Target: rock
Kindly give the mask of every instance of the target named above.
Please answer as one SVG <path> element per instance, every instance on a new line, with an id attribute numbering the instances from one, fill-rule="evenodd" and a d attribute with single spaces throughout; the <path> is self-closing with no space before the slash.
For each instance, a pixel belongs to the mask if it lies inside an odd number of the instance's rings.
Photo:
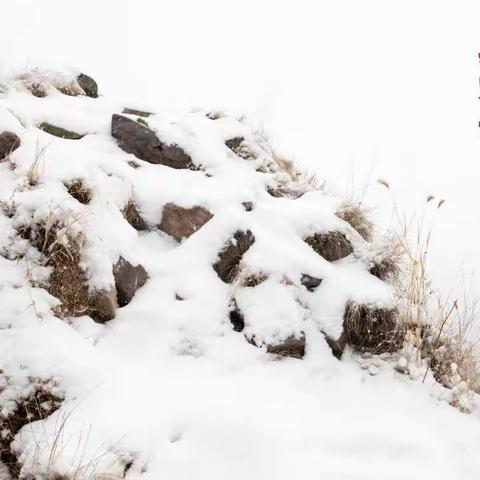
<path id="1" fill-rule="evenodd" d="M 118 261 L 113 267 L 113 271 L 117 293 L 117 299 L 119 307 L 123 307 L 129 303 L 138 289 L 145 285 L 148 278 L 148 274 L 142 265 L 133 266 L 133 265 L 122 257 L 120 257 Z"/>
<path id="2" fill-rule="evenodd" d="M 19 147 L 21 142 L 19 136 L 12 132 L 7 131 L 0 133 L 0 162 L 4 160 L 11 153 Z"/>
<path id="3" fill-rule="evenodd" d="M 278 344 L 272 345 L 267 345 L 267 352 L 278 355 L 282 357 L 291 357 L 300 359 L 304 357 L 305 353 L 305 336 L 303 332 L 299 338 L 293 335 L 288 337 L 282 342 Z"/>
<path id="4" fill-rule="evenodd" d="M 235 153 L 236 153 L 240 146 L 245 140 L 245 138 L 243 137 L 235 137 L 225 141 L 225 145 L 229 148 Z"/>
<path id="5" fill-rule="evenodd" d="M 242 202 L 242 206 L 244 207 L 245 211 L 249 212 L 253 210 L 253 203 L 250 201 L 245 201 L 247 202 Z"/>
<path id="6" fill-rule="evenodd" d="M 91 317 L 96 321 L 100 323 L 103 323 L 114 318 L 118 304 L 117 303 L 117 295 L 116 288 L 112 287 L 109 291 L 104 290 L 95 292 L 89 299 L 89 312 Z"/>
<path id="7" fill-rule="evenodd" d="M 345 236 L 345 235 L 337 231 L 331 231 L 331 232 L 319 234 L 315 234 L 305 238 L 305 242 L 314 250 L 326 260 L 329 261 L 335 261 L 343 258 L 353 253 L 353 248 L 349 240 Z"/>
<path id="8" fill-rule="evenodd" d="M 148 127 L 126 117 L 121 115 L 113 114 L 112 119 L 111 134 L 117 141 L 120 148 L 126 152 L 134 155 L 138 158 L 153 164 L 159 164 L 178 169 L 193 169 L 195 168 L 190 157 L 177 145 L 166 145 L 159 140 L 154 131 Z"/>
<path id="9" fill-rule="evenodd" d="M 79 85 L 84 91 L 86 96 L 93 98 L 98 98 L 98 86 L 95 80 L 89 76 L 82 73 L 77 77 L 77 81 Z"/>
<path id="10" fill-rule="evenodd" d="M 237 275 L 239 264 L 244 254 L 251 246 L 254 242 L 255 238 L 250 230 L 244 231 L 238 230 L 231 239 L 219 253 L 217 262 L 213 266 L 213 267 L 220 279 L 226 283 L 231 283 Z"/>
<path id="11" fill-rule="evenodd" d="M 127 108 L 127 107 L 123 109 L 122 113 L 127 114 L 133 115 L 145 118 L 147 118 L 154 114 L 153 113 L 135 109 Z"/>
<path id="12" fill-rule="evenodd" d="M 123 216 L 132 227 L 138 231 L 145 231 L 149 229 L 147 224 L 141 216 L 137 206 L 132 200 L 129 200 L 122 212 Z"/>
<path id="13" fill-rule="evenodd" d="M 234 300 L 232 308 L 229 313 L 229 318 L 231 323 L 233 327 L 233 330 L 237 332 L 242 332 L 245 326 L 245 319 L 236 302 Z"/>
<path id="14" fill-rule="evenodd" d="M 56 126 L 51 124 L 47 122 L 43 122 L 37 127 L 45 132 L 57 137 L 65 139 L 77 140 L 83 138 L 84 135 L 81 135 L 71 131 L 69 131 L 61 127 Z"/>
<path id="15" fill-rule="evenodd" d="M 321 284 L 322 280 L 322 279 L 311 276 L 307 274 L 302 274 L 301 279 L 301 283 L 306 287 L 308 291 L 312 292 Z"/>
<path id="16" fill-rule="evenodd" d="M 159 226 L 160 230 L 161 230 L 175 238 L 179 243 L 183 238 L 188 238 L 210 220 L 213 216 L 208 210 L 200 206 L 196 206 L 191 208 L 184 208 L 168 202 L 163 209 L 161 222 Z"/>
<path id="17" fill-rule="evenodd" d="M 256 157 L 255 155 L 248 147 L 245 143 L 245 137 L 235 137 L 225 141 L 225 145 L 233 152 L 238 156 L 246 160 L 253 159 Z"/>
<path id="18" fill-rule="evenodd" d="M 342 330 L 342 334 L 336 339 L 332 338 L 323 332 L 325 339 L 331 350 L 333 354 L 337 359 L 341 359 L 344 351 L 348 343 L 348 338 L 346 332 Z"/>

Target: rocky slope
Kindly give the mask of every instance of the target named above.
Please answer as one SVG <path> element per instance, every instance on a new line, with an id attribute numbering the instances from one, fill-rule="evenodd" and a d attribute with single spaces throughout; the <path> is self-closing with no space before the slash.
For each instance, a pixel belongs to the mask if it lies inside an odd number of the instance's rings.
<path id="1" fill-rule="evenodd" d="M 338 396 L 324 378 L 344 367 L 339 397 L 355 392 L 361 369 L 350 361 L 353 351 L 367 353 L 362 365 L 372 376 L 384 370 L 386 384 L 409 370 L 401 354 L 405 332 L 399 316 L 399 306 L 384 245 L 372 241 L 372 224 L 272 151 L 265 139 L 242 121 L 219 112 L 197 111 L 184 113 L 148 112 L 101 97 L 94 79 L 84 74 L 34 72 L 0 82 L 0 274 L 2 306 L 0 317 L 1 367 L 0 402 L 3 424 L 1 460 L 5 477 L 58 476 L 85 478 L 100 474 L 136 477 L 190 478 L 196 470 L 202 477 L 223 478 L 233 461 L 238 478 L 257 472 L 259 478 L 270 478 L 277 470 L 271 459 L 303 439 L 277 474 L 284 479 L 304 461 L 303 472 L 309 479 L 319 468 L 315 450 L 325 444 L 317 414 Z M 473 439 L 470 427 L 454 413 L 445 414 L 453 429 Z M 351 478 L 347 468 L 340 477 L 332 476 L 334 461 L 323 469 L 332 478 Z M 478 472 L 476 463 L 465 462 L 467 474 Z M 400 383 L 391 390 L 408 397 Z M 286 421 L 287 434 L 279 434 L 278 425 Z M 464 463 L 465 453 L 451 461 Z M 248 446 L 253 438 L 259 451 Z M 322 396 L 322 383 L 330 392 Z"/>

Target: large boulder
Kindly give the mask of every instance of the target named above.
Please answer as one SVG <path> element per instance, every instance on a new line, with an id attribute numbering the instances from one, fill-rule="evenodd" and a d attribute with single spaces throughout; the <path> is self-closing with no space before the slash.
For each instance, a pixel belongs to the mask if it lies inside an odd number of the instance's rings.
<path id="1" fill-rule="evenodd" d="M 122 115 L 114 114 L 112 117 L 111 134 L 117 141 L 119 147 L 126 152 L 134 155 L 138 158 L 153 164 L 159 164 L 171 167 L 177 169 L 192 169 L 194 166 L 190 157 L 184 150 L 177 145 L 168 145 L 160 141 L 153 130 L 142 124 Z"/>
<path id="2" fill-rule="evenodd" d="M 113 267 L 113 271 L 117 293 L 117 299 L 119 307 L 123 307 L 129 303 L 138 289 L 145 285 L 148 278 L 148 274 L 142 265 L 133 266 L 133 265 L 122 257 L 120 257 L 118 261 Z"/>
<path id="3" fill-rule="evenodd" d="M 161 230 L 175 238 L 179 242 L 183 239 L 188 238 L 210 220 L 213 216 L 208 210 L 200 206 L 195 206 L 191 208 L 184 208 L 172 203 L 167 203 L 163 209 L 161 222 L 159 226 L 160 230 Z"/>
<path id="4" fill-rule="evenodd" d="M 218 259 L 213 266 L 213 267 L 220 279 L 226 283 L 231 283 L 237 275 L 240 262 L 243 256 L 255 241 L 255 237 L 250 230 L 244 231 L 239 230 L 233 235 L 233 239 L 230 240 L 218 254 Z"/>
<path id="5" fill-rule="evenodd" d="M 1 133 L 0 134 L 0 162 L 4 160 L 8 155 L 19 147 L 21 142 L 19 136 L 12 132 L 6 131 Z"/>

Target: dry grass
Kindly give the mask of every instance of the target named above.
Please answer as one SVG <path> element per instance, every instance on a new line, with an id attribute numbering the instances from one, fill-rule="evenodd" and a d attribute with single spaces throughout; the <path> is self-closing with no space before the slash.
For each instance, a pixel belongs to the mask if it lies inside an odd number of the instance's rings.
<path id="1" fill-rule="evenodd" d="M 399 240 L 406 260 L 404 268 L 399 277 L 398 286 L 400 295 L 404 300 L 402 307 L 403 322 L 408 332 L 405 350 L 416 352 L 418 363 L 427 363 L 421 379 L 425 381 L 430 371 L 436 381 L 448 388 L 453 388 L 463 382 L 470 390 L 478 391 L 480 386 L 480 363 L 477 350 L 479 339 L 478 332 L 473 331 L 480 317 L 476 301 L 472 302 L 466 295 L 462 300 L 444 298 L 434 287 L 428 275 L 427 269 L 431 238 L 431 229 L 426 226 L 423 218 L 413 226 L 414 234 L 411 233 L 413 222 L 402 219 Z M 443 205 L 444 201 L 437 201 L 437 209 Z M 428 197 L 427 203 L 432 201 L 434 197 Z"/>
<path id="2" fill-rule="evenodd" d="M 366 305 L 358 305 L 353 303 L 349 303 L 346 308 L 344 316 L 344 331 L 348 343 L 356 350 L 360 352 L 367 352 L 377 354 L 394 352 L 401 349 L 404 341 L 405 331 L 403 327 L 398 321 L 398 312 L 393 309 L 378 308 Z"/>
<path id="3" fill-rule="evenodd" d="M 335 261 L 345 257 L 353 253 L 353 248 L 350 242 L 343 233 L 336 231 L 330 231 L 330 232 L 319 234 L 314 234 L 305 238 L 304 241 L 317 253 L 323 257 L 326 261 Z"/>
<path id="4" fill-rule="evenodd" d="M 361 201 L 355 202 L 357 201 L 345 201 L 336 212 L 337 216 L 346 222 L 355 230 L 367 241 L 371 241 L 372 240 L 374 225 L 369 216 L 369 210 Z"/>
<path id="5" fill-rule="evenodd" d="M 37 185 L 44 168 L 45 153 L 47 146 L 40 147 L 40 146 L 37 140 L 34 159 L 26 175 L 26 180 L 28 185 L 32 187 Z"/>
<path id="6" fill-rule="evenodd" d="M 17 399 L 17 404 L 15 410 L 10 414 L 0 420 L 0 459 L 2 464 L 7 468 L 12 479 L 19 478 L 21 473 L 21 465 L 19 465 L 16 453 L 11 449 L 11 444 L 16 434 L 26 425 L 46 418 L 58 409 L 63 401 L 63 398 L 52 392 L 57 388 L 55 382 L 51 380 L 44 380 L 31 378 L 29 381 L 33 386 L 31 393 L 26 397 L 21 397 Z"/>
<path id="7" fill-rule="evenodd" d="M 93 192 L 91 188 L 86 184 L 85 180 L 81 179 L 77 179 L 64 183 L 64 184 L 69 194 L 78 201 L 83 204 L 89 204 L 93 196 Z"/>
<path id="8" fill-rule="evenodd" d="M 81 251 L 83 244 L 83 237 L 74 231 L 71 223 L 65 223 L 51 211 L 43 222 L 17 228 L 18 233 L 24 238 L 42 254 L 44 259 L 44 265 L 52 269 L 49 278 L 48 283 L 44 286 L 49 293 L 60 300 L 61 303 L 54 312 L 61 317 L 84 315 L 88 313 L 90 308 L 89 301 L 89 292 L 86 275 L 81 266 Z"/>

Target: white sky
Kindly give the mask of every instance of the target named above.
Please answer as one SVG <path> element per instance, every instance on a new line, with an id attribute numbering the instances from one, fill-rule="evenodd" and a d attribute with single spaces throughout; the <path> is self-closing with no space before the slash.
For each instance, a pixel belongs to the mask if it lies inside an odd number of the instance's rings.
<path id="1" fill-rule="evenodd" d="M 352 183 L 358 191 L 367 179 L 386 178 L 392 187 L 389 193 L 374 185 L 366 197 L 379 204 L 380 217 L 388 216 L 392 203 L 408 211 L 422 209 L 428 193 L 447 199 L 436 221 L 431 268 L 438 284 L 446 291 L 454 286 L 460 269 L 467 276 L 480 267 L 480 203 L 478 193 L 480 175 L 479 98 L 480 65 L 476 57 L 480 47 L 480 2 L 464 0 L 368 1 L 163 1 L 143 0 L 131 1 L 3 0 L 0 36 L 0 69 L 5 70 L 28 66 L 75 66 L 97 78 L 104 94 L 121 96 L 140 106 L 172 104 L 194 106 L 218 106 L 245 111 L 264 125 L 278 147 L 343 192 Z M 472 288 L 480 297 L 480 274 Z"/>

